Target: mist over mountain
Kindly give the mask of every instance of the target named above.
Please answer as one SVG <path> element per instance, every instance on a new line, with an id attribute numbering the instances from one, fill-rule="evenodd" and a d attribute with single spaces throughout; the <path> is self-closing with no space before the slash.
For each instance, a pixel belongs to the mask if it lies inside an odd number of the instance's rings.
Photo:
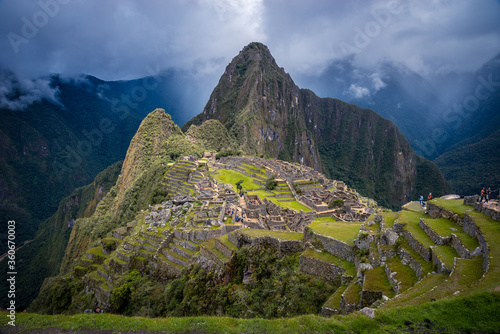
<path id="1" fill-rule="evenodd" d="M 429 191 L 432 183 L 436 193 L 443 193 L 447 191 L 446 183 L 435 165 L 415 154 L 399 131 L 393 124 L 371 110 L 365 109 L 332 98 L 319 98 L 311 90 L 300 89 L 283 69 L 279 67 L 266 46 L 260 43 L 251 43 L 242 50 L 227 67 L 202 113 L 183 126 L 185 130 L 191 124 L 199 124 L 208 119 L 218 119 L 236 139 L 243 150 L 249 153 L 301 163 L 322 171 L 330 177 L 346 180 L 367 196 L 373 197 L 384 205 L 400 205 L 424 191 Z"/>
<path id="2" fill-rule="evenodd" d="M 75 188 L 88 184 L 98 173 L 125 156 L 130 140 L 148 111 L 160 106 L 168 110 L 177 123 L 185 123 L 190 117 L 186 110 L 196 110 L 200 94 L 200 85 L 188 81 L 187 73 L 173 71 L 158 73 L 151 69 L 153 76 L 127 81 L 105 81 L 86 75 L 71 77 L 60 75 L 47 76 L 36 79 L 26 79 L 4 69 L 0 74 L 1 83 L 0 96 L 0 167 L 0 215 L 5 223 L 13 219 L 18 222 L 18 241 L 22 242 L 33 237 L 38 225 L 55 211 L 60 200 L 71 193 Z M 3 241 L 8 236 L 2 231 L 0 237 Z"/>

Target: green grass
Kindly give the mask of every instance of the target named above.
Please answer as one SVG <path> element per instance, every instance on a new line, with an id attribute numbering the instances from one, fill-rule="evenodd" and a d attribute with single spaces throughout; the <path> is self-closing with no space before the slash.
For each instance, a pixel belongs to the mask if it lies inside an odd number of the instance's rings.
<path id="1" fill-rule="evenodd" d="M 245 181 L 241 184 L 244 189 L 253 189 L 262 188 L 263 186 L 258 184 L 254 182 L 252 178 L 246 175 L 236 171 L 232 170 L 224 169 L 220 169 L 218 174 L 212 175 L 215 180 L 229 184 L 235 185 L 238 181 L 242 180 Z"/>
<path id="2" fill-rule="evenodd" d="M 362 287 L 353 281 L 347 288 L 344 293 L 344 298 L 347 304 L 354 304 L 358 305 L 360 301 L 361 297 L 360 292 L 362 291 Z"/>
<path id="3" fill-rule="evenodd" d="M 472 211 L 468 213 L 473 219 L 480 229 L 488 244 L 490 265 L 488 272 L 484 279 L 478 284 L 478 288 L 485 289 L 497 289 L 497 292 L 500 284 L 500 222 L 496 221 L 485 215 L 478 212 Z"/>
<path id="4" fill-rule="evenodd" d="M 394 297 L 395 294 L 389 282 L 385 272 L 384 267 L 376 267 L 372 269 L 365 272 L 365 274 L 363 286 L 363 290 L 370 291 L 382 292 L 386 296 L 390 298 Z"/>
<path id="5" fill-rule="evenodd" d="M 217 238 L 220 242 L 228 248 L 233 251 L 238 251 L 238 248 L 228 240 L 228 234 L 226 234 L 222 236 Z"/>
<path id="6" fill-rule="evenodd" d="M 336 316 L 329 318 L 313 315 L 298 316 L 293 318 L 268 320 L 259 318 L 249 319 L 241 319 L 226 317 L 176 317 L 160 318 L 128 317 L 110 314 L 46 315 L 30 313 L 16 313 L 16 326 L 19 331 L 29 332 L 54 328 L 69 331 L 80 331 L 97 330 L 117 332 L 153 332 L 184 333 L 188 332 L 229 334 L 244 333 L 252 334 L 257 333 L 277 334 L 286 333 L 400 333 L 415 332 L 415 328 L 421 328 L 427 332 L 452 333 L 478 332 L 489 333 L 496 333 L 500 327 L 500 293 L 483 293 L 471 296 L 449 300 L 438 301 L 419 306 L 412 306 L 388 310 L 376 310 L 375 319 L 371 319 L 359 313 L 343 316 Z M 3 311 L 1 316 L 3 320 L 0 326 L 4 326 L 8 319 Z"/>
<path id="7" fill-rule="evenodd" d="M 399 287 L 399 294 L 405 291 L 409 288 L 416 284 L 418 279 L 414 271 L 407 265 L 402 265 L 400 257 L 395 257 L 388 260 L 387 264 L 391 272 L 397 272 L 395 278 L 401 283 Z"/>
<path id="8" fill-rule="evenodd" d="M 224 262 L 224 263 L 229 262 L 230 259 L 228 258 L 221 252 L 215 247 L 215 239 L 211 239 L 206 241 L 201 245 L 206 249 L 218 257 L 218 258 Z"/>
<path id="9" fill-rule="evenodd" d="M 240 229 L 235 232 L 243 234 L 253 238 L 258 237 L 268 236 L 282 241 L 293 240 L 303 240 L 303 234 L 298 232 L 292 232 L 272 231 L 268 230 L 248 229 Z"/>
<path id="10" fill-rule="evenodd" d="M 438 257 L 443 263 L 445 267 L 451 270 L 453 266 L 453 262 L 455 257 L 459 258 L 460 257 L 457 253 L 455 249 L 449 246 L 436 246 L 432 248 L 434 249 L 433 250 Z"/>
<path id="11" fill-rule="evenodd" d="M 420 205 L 419 201 L 413 201 L 409 202 L 404 205 L 403 204 L 403 209 L 411 211 L 413 211 L 421 213 L 425 213 L 425 209 Z"/>
<path id="12" fill-rule="evenodd" d="M 452 228 L 457 229 L 457 230 L 462 228 L 451 221 L 451 220 L 443 218 L 435 219 L 428 219 L 426 218 L 422 220 L 440 236 L 443 237 L 451 237 L 451 235 L 455 231 L 451 230 Z"/>
<path id="13" fill-rule="evenodd" d="M 500 223 L 481 213 L 474 211 L 471 206 L 467 206 L 462 204 L 461 200 L 447 200 L 438 199 L 434 200 L 436 204 L 453 212 L 461 214 L 464 214 L 466 210 L 470 210 L 467 214 L 471 216 L 487 241 L 489 249 L 489 253 L 490 267 L 485 277 L 478 282 L 476 288 L 480 291 L 494 289 L 498 289 L 500 280 Z"/>
<path id="14" fill-rule="evenodd" d="M 457 225 L 450 220 L 441 218 L 442 219 L 424 219 L 424 222 L 430 227 L 439 235 L 443 237 L 451 236 L 452 233 L 456 235 L 461 242 L 466 246 L 469 251 L 473 251 L 477 247 L 479 246 L 477 239 L 473 238 L 467 233 L 463 232 L 462 227 Z M 451 228 L 457 229 L 459 231 L 452 231 Z"/>
<path id="15" fill-rule="evenodd" d="M 87 253 L 97 256 L 102 257 L 107 257 L 107 256 L 103 251 L 103 247 L 101 246 L 97 246 L 99 247 L 95 247 L 88 250 Z"/>
<path id="16" fill-rule="evenodd" d="M 324 306 L 332 309 L 337 310 L 340 308 L 340 304 L 341 296 L 347 288 L 348 285 L 343 285 L 338 288 L 326 302 Z"/>
<path id="17" fill-rule="evenodd" d="M 321 252 L 318 252 L 308 248 L 301 255 L 317 259 L 334 265 L 346 269 L 345 274 L 347 275 L 354 276 L 356 273 L 354 263 L 341 259 L 325 251 Z"/>
<path id="18" fill-rule="evenodd" d="M 298 211 L 302 210 L 305 212 L 311 212 L 315 211 L 295 200 L 294 201 L 284 202 L 278 202 L 282 199 L 280 198 L 273 197 L 275 194 L 272 192 L 264 190 L 253 190 L 255 191 L 250 191 L 249 190 L 248 195 L 258 195 L 262 199 L 266 198 L 270 201 L 279 206 L 283 208 L 286 208 Z"/>
<path id="19" fill-rule="evenodd" d="M 380 307 L 383 309 L 385 309 L 410 305 L 418 305 L 425 302 L 430 302 L 432 298 L 428 298 L 418 301 L 420 302 L 415 302 L 417 297 L 418 298 L 423 295 L 429 291 L 440 286 L 444 282 L 448 276 L 447 274 L 430 274 L 426 276 L 411 288 L 407 290 L 402 294 L 399 295 L 395 298 L 387 302 Z"/>
<path id="20" fill-rule="evenodd" d="M 358 234 L 361 223 L 338 222 L 333 220 L 333 218 L 326 217 L 328 218 L 316 218 L 308 227 L 312 229 L 314 232 L 340 240 L 350 244 L 355 240 Z"/>
<path id="21" fill-rule="evenodd" d="M 404 238 L 400 238 L 400 247 L 401 247 L 415 259 L 420 265 L 422 269 L 422 274 L 425 275 L 428 273 L 432 272 L 434 269 L 433 263 L 429 261 L 425 261 L 423 257 L 418 253 L 414 250 L 411 247 L 408 243 Z"/>
<path id="22" fill-rule="evenodd" d="M 411 211 L 403 210 L 398 216 L 398 221 L 405 224 L 404 229 L 411 233 L 420 244 L 427 248 L 435 244 L 425 232 L 419 225 L 419 219 L 422 218 L 429 217 L 419 213 Z"/>
<path id="23" fill-rule="evenodd" d="M 449 210 L 455 213 L 457 213 L 462 217 L 464 216 L 465 212 L 466 211 L 475 209 L 471 206 L 465 205 L 463 203 L 463 199 L 449 200 L 437 198 L 430 201 L 432 203 Z"/>
<path id="24" fill-rule="evenodd" d="M 397 212 L 383 212 L 382 214 L 385 219 L 384 226 L 386 228 L 393 228 L 395 220 L 396 219 L 398 215 Z M 374 217 L 370 218 L 373 219 L 373 218 Z"/>

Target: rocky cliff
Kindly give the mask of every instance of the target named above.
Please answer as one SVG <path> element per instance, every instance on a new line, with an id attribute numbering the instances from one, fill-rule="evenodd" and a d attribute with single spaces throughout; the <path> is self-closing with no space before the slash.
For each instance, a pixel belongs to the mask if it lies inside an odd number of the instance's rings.
<path id="1" fill-rule="evenodd" d="M 374 198 L 386 206 L 398 206 L 419 195 L 424 189 L 431 188 L 434 193 L 446 193 L 447 185 L 438 168 L 430 162 L 418 157 L 395 125 L 369 109 L 363 109 L 336 99 L 318 97 L 312 91 L 299 88 L 285 71 L 277 65 L 268 48 L 261 43 L 251 43 L 240 52 L 227 67 L 203 111 L 184 126 L 185 130 L 193 124 L 199 124 L 209 119 L 217 119 L 224 125 L 246 152 L 301 163 L 322 171 L 329 177 L 345 180 L 363 194 Z M 419 172 L 421 164 L 434 173 L 430 182 Z"/>

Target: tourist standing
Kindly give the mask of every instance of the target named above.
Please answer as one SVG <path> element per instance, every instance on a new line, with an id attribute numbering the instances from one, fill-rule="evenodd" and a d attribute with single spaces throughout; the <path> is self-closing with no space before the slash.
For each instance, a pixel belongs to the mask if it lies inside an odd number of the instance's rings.
<path id="1" fill-rule="evenodd" d="M 428 201 L 432 200 L 433 196 L 432 197 L 432 193 L 429 193 L 428 197 Z"/>
<path id="2" fill-rule="evenodd" d="M 424 198 L 423 195 L 420 195 L 419 202 L 421 206 L 424 206 L 423 202 Z"/>
<path id="3" fill-rule="evenodd" d="M 484 187 L 483 187 L 480 193 L 480 202 L 484 201 L 482 200 L 486 198 L 485 195 L 486 197 L 486 191 Z"/>

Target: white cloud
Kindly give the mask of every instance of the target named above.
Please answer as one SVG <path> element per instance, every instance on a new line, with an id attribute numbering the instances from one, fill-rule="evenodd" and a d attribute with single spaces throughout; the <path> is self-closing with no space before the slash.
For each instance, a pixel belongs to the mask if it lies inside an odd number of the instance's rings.
<path id="1" fill-rule="evenodd" d="M 53 72 L 70 74 L 87 73 L 107 80 L 136 78 L 147 75 L 146 67 L 175 68 L 191 70 L 198 75 L 220 77 L 227 63 L 248 43 L 258 41 L 267 44 L 279 64 L 292 74 L 319 75 L 334 61 L 345 56 L 341 47 L 342 43 L 356 47 L 355 57 L 356 65 L 372 68 L 382 61 L 400 63 L 421 74 L 449 71 L 473 71 L 500 52 L 500 3 L 495 0 L 466 0 L 460 1 L 438 0 L 355 0 L 351 1 L 329 0 L 275 0 L 271 1 L 255 0 L 152 0 L 148 1 L 128 0 L 115 1 L 73 0 L 60 7 L 56 15 L 48 17 L 47 23 L 39 28 L 36 36 L 27 38 L 27 43 L 19 44 L 19 52 L 15 53 L 7 38 L 0 39 L 0 65 L 33 77 Z M 33 15 L 42 10 L 38 1 L 2 0 L 0 4 L 0 35 L 5 36 L 12 32 L 22 36 L 23 18 L 33 22 Z"/>
<path id="2" fill-rule="evenodd" d="M 371 77 L 375 92 L 385 87 L 386 87 L 386 83 L 382 80 L 381 76 L 379 73 L 375 72 L 369 77 Z"/>
<path id="3" fill-rule="evenodd" d="M 370 95 L 370 91 L 368 88 L 355 84 L 351 84 L 348 91 L 350 94 L 354 96 L 354 98 L 361 98 L 365 96 L 369 96 Z"/>
<path id="4" fill-rule="evenodd" d="M 40 79 L 32 80 L 30 79 L 17 77 L 12 73 L 0 71 L 0 108 L 6 108 L 12 110 L 22 110 L 34 103 L 42 101 L 44 99 L 56 104 L 61 105 L 58 99 L 59 90 L 51 87 L 49 79 Z"/>

